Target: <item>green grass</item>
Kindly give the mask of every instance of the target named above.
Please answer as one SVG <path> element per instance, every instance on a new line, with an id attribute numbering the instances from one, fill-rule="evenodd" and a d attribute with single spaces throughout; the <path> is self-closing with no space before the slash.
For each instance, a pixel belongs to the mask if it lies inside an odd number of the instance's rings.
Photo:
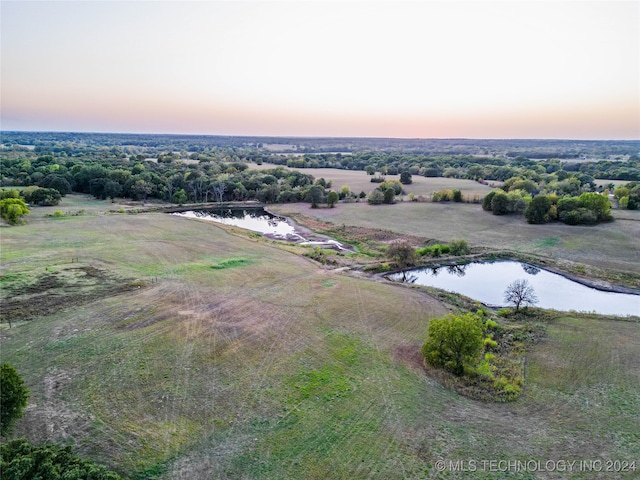
<path id="1" fill-rule="evenodd" d="M 247 266 L 253 263 L 249 260 L 244 258 L 230 258 L 228 259 L 222 260 L 210 266 L 210 268 L 216 269 L 237 268 L 235 267 Z"/>
<path id="2" fill-rule="evenodd" d="M 214 225 L 162 214 L 102 215 L 96 206 L 86 205 L 96 213 L 60 221 L 35 214 L 25 226 L 3 229 L 0 274 L 4 284 L 27 285 L 46 268 L 61 272 L 77 257 L 114 277 L 138 280 L 142 288 L 99 298 L 0 329 L 2 360 L 15 365 L 31 391 L 30 405 L 16 432 L 37 442 L 47 440 L 76 445 L 77 450 L 133 478 L 190 479 L 233 478 L 440 478 L 433 465 L 439 459 L 630 459 L 639 457 L 640 351 L 640 324 L 575 314 L 564 314 L 549 323 L 547 337 L 527 355 L 525 385 L 519 400 L 505 405 L 473 401 L 443 387 L 422 369 L 418 351 L 425 338 L 429 319 L 447 314 L 451 308 L 421 290 L 342 275 L 274 246 L 270 241 L 234 235 Z M 497 473 L 494 478 L 519 478 Z M 63 289 L 56 294 L 73 296 Z"/>

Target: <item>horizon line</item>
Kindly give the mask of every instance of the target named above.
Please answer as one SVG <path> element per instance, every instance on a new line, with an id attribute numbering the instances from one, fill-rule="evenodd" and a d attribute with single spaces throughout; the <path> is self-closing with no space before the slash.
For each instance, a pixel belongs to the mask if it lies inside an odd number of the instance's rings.
<path id="1" fill-rule="evenodd" d="M 8 130 L 0 129 L 0 134 L 7 133 L 45 133 L 101 135 L 133 135 L 188 136 L 213 137 L 259 138 L 302 139 L 351 139 L 374 140 L 404 140 L 408 141 L 423 140 L 429 141 L 438 140 L 470 140 L 521 141 L 567 141 L 600 142 L 604 141 L 611 142 L 640 142 L 640 138 L 636 139 L 610 139 L 604 138 L 592 139 L 570 138 L 531 138 L 481 137 L 406 137 L 354 136 L 327 136 L 275 135 L 225 134 L 181 133 L 137 132 L 89 131 L 55 130 Z"/>

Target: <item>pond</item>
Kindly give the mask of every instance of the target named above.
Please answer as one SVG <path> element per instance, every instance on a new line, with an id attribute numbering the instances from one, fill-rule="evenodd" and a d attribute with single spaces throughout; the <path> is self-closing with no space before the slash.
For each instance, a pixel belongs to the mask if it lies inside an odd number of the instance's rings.
<path id="1" fill-rule="evenodd" d="M 191 218 L 196 218 L 239 227 L 256 232 L 271 238 L 293 242 L 297 242 L 302 245 L 310 245 L 342 251 L 352 250 L 351 247 L 331 239 L 318 237 L 314 240 L 306 238 L 301 235 L 297 226 L 283 217 L 273 215 L 262 208 L 240 209 L 221 209 L 194 210 L 172 213 L 176 215 Z"/>
<path id="2" fill-rule="evenodd" d="M 266 235 L 285 238 L 290 235 L 297 235 L 295 231 L 295 227 L 287 222 L 286 218 L 272 215 L 260 208 L 254 209 L 228 209 L 194 210 L 173 213 L 176 215 L 191 218 L 197 218 L 239 227 Z"/>
<path id="3" fill-rule="evenodd" d="M 439 288 L 464 295 L 479 301 L 489 306 L 505 306 L 504 293 L 510 283 L 518 279 L 526 279 L 533 288 L 538 299 L 537 307 L 566 311 L 570 310 L 593 312 L 600 314 L 624 316 L 629 315 L 640 315 L 640 295 L 601 291 L 571 280 L 561 275 L 526 264 L 514 261 L 498 261 L 496 262 L 479 262 L 462 265 L 415 269 L 386 276 L 391 280 Z"/>

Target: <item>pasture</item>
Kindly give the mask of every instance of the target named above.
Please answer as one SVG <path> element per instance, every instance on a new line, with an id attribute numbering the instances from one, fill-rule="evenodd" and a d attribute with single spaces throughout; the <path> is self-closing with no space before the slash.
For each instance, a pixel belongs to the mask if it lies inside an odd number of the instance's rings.
<path id="1" fill-rule="evenodd" d="M 491 186 L 481 184 L 472 180 L 438 177 L 428 177 L 412 175 L 413 184 L 402 186 L 407 194 L 412 193 L 416 196 L 424 196 L 428 198 L 432 193 L 445 189 L 459 189 L 470 202 L 476 197 L 481 198 L 492 190 Z M 295 169 L 302 173 L 311 175 L 316 179 L 322 178 L 333 183 L 331 189 L 339 192 L 343 185 L 347 185 L 353 193 L 358 194 L 362 191 L 368 194 L 380 184 L 370 182 L 372 177 L 363 171 L 346 170 L 331 168 L 305 168 L 303 169 Z M 277 165 L 264 163 L 263 165 L 249 164 L 250 168 L 261 169 L 276 168 Z M 386 175 L 385 180 L 400 180 L 400 175 Z"/>
<path id="2" fill-rule="evenodd" d="M 16 436 L 74 444 L 78 450 L 134 479 L 283 478 L 442 478 L 435 465 L 438 460 L 640 460 L 640 357 L 639 323 L 574 314 L 559 314 L 549 323 L 547 336 L 527 358 L 527 383 L 522 397 L 512 404 L 488 404 L 464 398 L 446 389 L 425 374 L 418 352 L 430 320 L 453 309 L 418 289 L 351 276 L 328 269 L 282 248 L 278 243 L 250 236 L 236 229 L 159 213 L 125 214 L 108 212 L 114 205 L 70 196 L 59 207 L 33 209 L 27 225 L 2 229 L 2 299 L 34 304 L 47 295 L 65 299 L 47 310 L 0 329 L 3 360 L 16 366 L 32 392 L 25 418 L 19 421 Z M 353 216 L 353 222 L 363 221 L 366 205 L 354 204 L 316 212 Z M 432 208 L 440 205 L 406 204 L 384 207 L 389 222 L 403 208 Z M 531 473 L 485 472 L 479 478 L 532 478 Z M 44 216 L 52 210 L 71 211 L 81 206 L 85 214 L 54 218 Z M 612 478 L 611 473 L 576 472 L 573 478 Z M 559 478 L 555 472 L 538 472 L 536 478 Z M 445 472 L 449 478 L 469 478 L 464 472 Z M 96 285 L 123 287 L 116 291 L 99 290 Z M 631 471 L 616 478 L 635 478 Z"/>
<path id="3" fill-rule="evenodd" d="M 616 209 L 612 211 L 615 221 L 594 226 L 571 226 L 558 223 L 531 225 L 520 215 L 510 215 L 496 216 L 482 210 L 481 205 L 444 202 L 436 203 L 400 202 L 394 205 L 370 205 L 366 202 L 337 204 L 335 208 L 324 208 L 312 209 L 309 204 L 288 204 L 269 207 L 280 215 L 300 214 L 338 225 L 344 224 L 369 228 L 376 228 L 443 241 L 463 239 L 473 246 L 482 246 L 493 249 L 501 249 L 546 256 L 590 266 L 596 269 L 626 272 L 636 275 L 640 274 L 640 265 L 637 260 L 640 256 L 640 211 L 633 211 Z"/>

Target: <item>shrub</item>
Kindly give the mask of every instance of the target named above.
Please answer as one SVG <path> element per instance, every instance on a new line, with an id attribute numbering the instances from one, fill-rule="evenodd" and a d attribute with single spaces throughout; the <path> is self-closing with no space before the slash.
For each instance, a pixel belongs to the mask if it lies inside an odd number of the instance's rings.
<path id="1" fill-rule="evenodd" d="M 416 256 L 415 248 L 405 241 L 397 241 L 390 244 L 387 250 L 387 256 L 394 261 L 401 269 L 415 264 Z"/>
<path id="2" fill-rule="evenodd" d="M 376 189 L 371 192 L 368 197 L 368 203 L 372 205 L 378 205 L 383 204 L 385 199 L 384 195 L 381 191 Z"/>
<path id="3" fill-rule="evenodd" d="M 598 219 L 595 213 L 590 210 L 582 207 L 577 209 L 562 212 L 559 217 L 561 221 L 569 225 L 594 225 L 598 223 Z"/>
<path id="4" fill-rule="evenodd" d="M 0 202 L 0 216 L 11 224 L 16 224 L 21 222 L 21 218 L 26 215 L 29 215 L 30 212 L 25 203 L 22 199 L 9 197 L 10 198 L 3 198 Z"/>
<path id="5" fill-rule="evenodd" d="M 451 254 L 457 256 L 462 255 L 466 255 L 470 253 L 470 248 L 465 240 L 454 240 L 449 243 Z"/>
<path id="6" fill-rule="evenodd" d="M 493 190 L 487 194 L 483 199 L 482 206 L 483 210 L 487 211 L 491 211 L 492 209 L 492 202 L 494 197 L 498 192 L 498 190 Z"/>

